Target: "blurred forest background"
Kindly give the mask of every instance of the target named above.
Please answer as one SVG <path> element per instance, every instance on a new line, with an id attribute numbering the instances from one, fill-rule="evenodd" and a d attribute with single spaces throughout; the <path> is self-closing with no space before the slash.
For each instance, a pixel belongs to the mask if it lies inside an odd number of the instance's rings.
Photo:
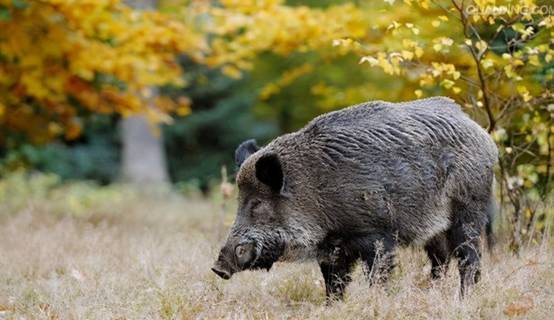
<path id="1" fill-rule="evenodd" d="M 500 149 L 499 196 L 513 231 L 513 247 L 516 251 L 525 235 L 541 234 L 553 211 L 547 199 L 552 192 L 552 160 L 554 100 L 554 7 L 549 0 L 473 1 L 390 0 L 378 1 L 223 0 L 219 1 L 151 0 L 124 1 L 114 0 L 0 0 L 0 173 L 7 178 L 15 172 L 54 174 L 59 184 L 82 179 L 102 185 L 121 182 L 149 185 L 172 184 L 176 190 L 208 192 L 221 181 L 221 167 L 226 167 L 232 179 L 234 148 L 243 140 L 254 137 L 262 145 L 278 135 L 298 129 L 318 114 L 374 99 L 397 101 L 440 95 L 452 97 L 492 134 Z"/>

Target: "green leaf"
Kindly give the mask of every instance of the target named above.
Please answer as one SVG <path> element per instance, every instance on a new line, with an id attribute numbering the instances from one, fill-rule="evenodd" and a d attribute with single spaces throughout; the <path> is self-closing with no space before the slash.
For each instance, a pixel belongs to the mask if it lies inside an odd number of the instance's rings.
<path id="1" fill-rule="evenodd" d="M 28 5 L 27 1 L 23 0 L 12 0 L 12 5 L 17 9 L 18 9 L 22 10 L 27 8 L 28 6 Z"/>
<path id="2" fill-rule="evenodd" d="M 0 6 L 0 22 L 7 21 L 11 20 L 11 15 L 9 9 L 5 7 Z"/>

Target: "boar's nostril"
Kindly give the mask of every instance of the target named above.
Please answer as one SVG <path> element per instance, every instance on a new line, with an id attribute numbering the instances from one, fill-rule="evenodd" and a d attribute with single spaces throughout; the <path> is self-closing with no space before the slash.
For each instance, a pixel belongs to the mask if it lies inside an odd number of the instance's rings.
<path id="1" fill-rule="evenodd" d="M 230 279 L 231 275 L 229 272 L 222 270 L 218 269 L 215 267 L 214 267 L 210 269 L 212 270 L 212 271 L 222 278 L 226 280 Z"/>

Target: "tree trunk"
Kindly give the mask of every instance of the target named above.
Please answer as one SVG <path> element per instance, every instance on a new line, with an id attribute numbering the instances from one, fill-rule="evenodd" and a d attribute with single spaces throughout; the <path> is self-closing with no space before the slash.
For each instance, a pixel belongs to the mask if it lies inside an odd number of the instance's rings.
<path id="1" fill-rule="evenodd" d="M 121 125 L 123 150 L 122 151 L 122 177 L 124 181 L 133 184 L 144 186 L 145 184 L 154 185 L 165 185 L 169 182 L 162 134 L 156 135 L 145 117 L 141 115 L 135 115 L 123 119 Z M 134 0 L 125 2 L 137 9 L 152 9 L 157 7 L 157 0 Z M 153 97 L 157 96 L 157 91 L 153 90 Z M 149 103 L 154 100 L 152 96 L 151 101 L 146 101 L 143 103 Z"/>
<path id="2" fill-rule="evenodd" d="M 122 171 L 124 181 L 132 184 L 142 185 L 146 184 L 160 184 L 165 185 L 169 182 L 167 170 L 165 155 L 161 133 L 158 137 L 154 133 L 147 120 L 141 114 L 123 119 L 121 124 L 123 148 L 122 163 Z"/>

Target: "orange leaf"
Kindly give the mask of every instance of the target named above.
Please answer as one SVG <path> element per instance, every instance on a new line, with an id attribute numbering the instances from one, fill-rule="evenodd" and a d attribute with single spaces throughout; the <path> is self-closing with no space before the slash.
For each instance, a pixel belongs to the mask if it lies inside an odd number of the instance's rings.
<path id="1" fill-rule="evenodd" d="M 510 317 L 519 316 L 520 316 L 527 314 L 534 306 L 534 304 L 533 299 L 527 296 L 522 296 L 517 300 L 507 305 L 503 312 L 504 312 L 504 314 Z"/>

